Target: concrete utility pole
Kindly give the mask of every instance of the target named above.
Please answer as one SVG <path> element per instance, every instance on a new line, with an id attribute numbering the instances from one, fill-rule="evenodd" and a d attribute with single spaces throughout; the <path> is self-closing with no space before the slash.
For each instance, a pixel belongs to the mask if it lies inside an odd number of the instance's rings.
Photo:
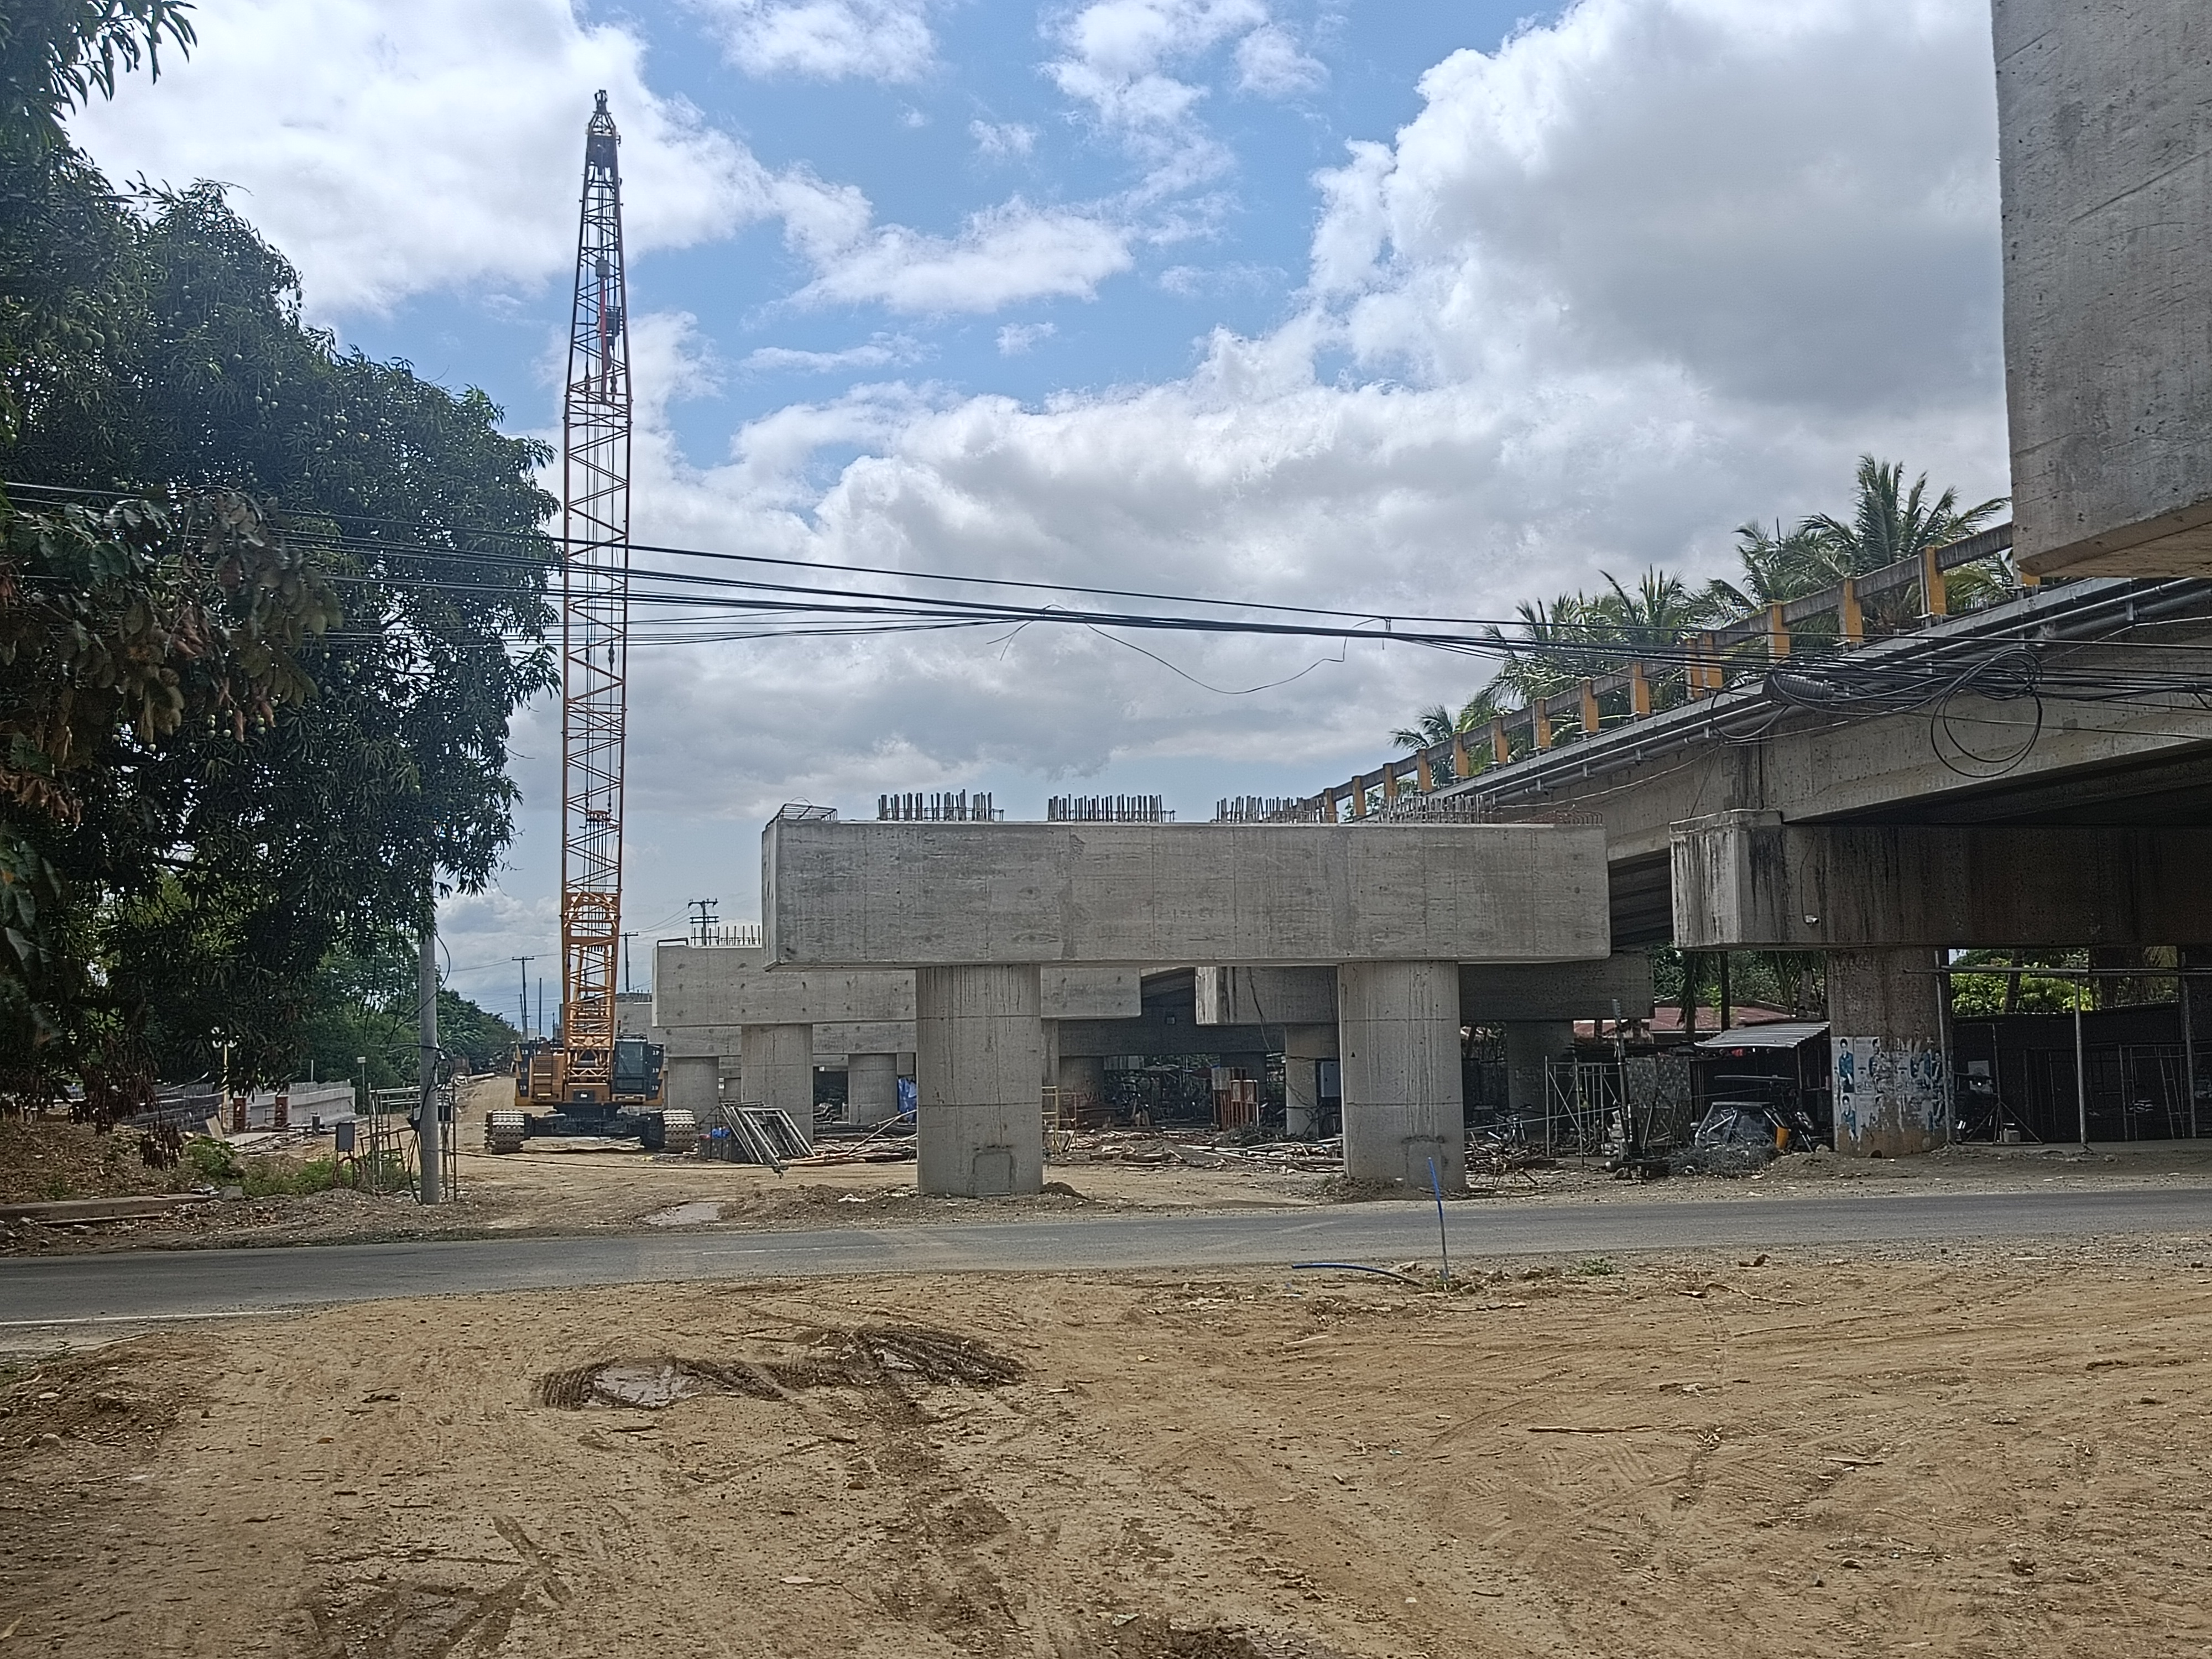
<path id="1" fill-rule="evenodd" d="M 421 933 L 418 969 L 419 1025 L 419 1081 L 420 1105 L 418 1142 L 421 1171 L 420 1201 L 426 1206 L 440 1204 L 443 1198 L 442 1127 L 440 1121 L 437 1082 L 438 1040 L 436 1000 L 438 984 L 434 910 L 427 916 Z"/>
<path id="2" fill-rule="evenodd" d="M 531 1033 L 528 965 L 532 957 L 529 956 L 511 957 L 520 964 L 520 1030 L 526 1038 Z"/>

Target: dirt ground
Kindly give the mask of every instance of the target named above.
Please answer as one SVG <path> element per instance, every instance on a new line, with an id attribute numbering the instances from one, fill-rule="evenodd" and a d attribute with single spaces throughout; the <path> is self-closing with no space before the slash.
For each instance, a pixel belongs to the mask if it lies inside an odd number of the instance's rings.
<path id="1" fill-rule="evenodd" d="M 1505 1263 L 1453 1296 L 1378 1279 L 1273 1274 L 841 1280 L 400 1301 L 182 1328 L 15 1365 L 0 1385 L 0 1651 L 73 1656 L 828 1656 L 1162 1659 L 1495 1655 L 2175 1655 L 2212 1643 L 2204 1566 L 2212 1551 L 2212 1239 L 1855 1257 Z"/>
<path id="2" fill-rule="evenodd" d="M 464 1097 L 459 1128 L 458 1193 L 453 1203 L 427 1211 L 405 1194 L 379 1196 L 347 1190 L 212 1202 L 148 1219 L 60 1225 L 0 1219 L 0 1255 L 95 1250 L 684 1230 L 713 1231 L 939 1224 L 1030 1213 L 1280 1209 L 1340 1201 L 1338 1181 L 1292 1171 L 1128 1164 L 1076 1156 L 1048 1165 L 1048 1192 L 1022 1200 L 969 1200 L 916 1195 L 911 1162 L 773 1170 L 689 1158 L 657 1157 L 593 1142 L 531 1142 L 523 1152 L 495 1158 L 482 1151 L 482 1111 L 507 1097 L 503 1079 L 483 1079 Z M 1959 1192 L 2212 1186 L 2212 1141 L 2096 1146 L 1963 1146 L 1908 1160 L 1840 1160 L 1826 1152 L 1782 1158 L 1757 1177 L 1689 1177 L 1646 1183 L 1617 1182 L 1595 1160 L 1503 1176 L 1474 1176 L 1468 1203 L 1747 1200 L 1778 1190 L 1838 1195 L 1933 1183 Z M 180 1180 L 136 1168 L 135 1144 L 56 1121 L 29 1128 L 0 1121 L 0 1200 L 165 1190 Z M 328 1157 L 328 1139 L 295 1143 L 294 1158 Z"/>

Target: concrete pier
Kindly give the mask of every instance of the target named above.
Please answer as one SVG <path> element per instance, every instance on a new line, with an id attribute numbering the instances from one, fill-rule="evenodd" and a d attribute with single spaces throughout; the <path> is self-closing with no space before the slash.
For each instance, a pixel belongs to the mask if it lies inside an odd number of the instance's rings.
<path id="1" fill-rule="evenodd" d="M 1446 1191 L 1463 1191 L 1466 1182 L 1458 964 L 1454 961 L 1348 963 L 1337 969 L 1346 1175 L 1349 1180 L 1428 1190 L 1431 1159 Z"/>
<path id="2" fill-rule="evenodd" d="M 897 1060 L 896 1053 L 854 1053 L 848 1055 L 846 1123 L 872 1126 L 897 1115 Z"/>
<path id="3" fill-rule="evenodd" d="M 666 1108 L 692 1111 L 703 1132 L 715 1121 L 720 1103 L 719 1061 L 714 1054 L 698 1055 L 669 1055 L 664 1059 L 663 1101 Z"/>
<path id="4" fill-rule="evenodd" d="M 1036 1194 L 1043 1182 L 1040 1086 L 1045 1048 L 1036 964 L 924 968 L 915 974 L 919 1107 L 917 1187 L 925 1193 L 979 1197 Z"/>
<path id="5" fill-rule="evenodd" d="M 1539 1118 L 1551 1109 L 1547 1087 L 1547 1063 L 1571 1055 L 1573 1047 L 1573 1022 L 1570 1019 L 1518 1019 L 1504 1022 L 1508 1106 L 1510 1112 Z"/>
<path id="6" fill-rule="evenodd" d="M 782 1109 L 811 1146 L 812 1135 L 814 1054 L 811 1024 L 798 1024 L 744 1025 L 741 1036 L 741 1079 L 743 1103 L 767 1105 Z"/>
<path id="7" fill-rule="evenodd" d="M 2206 64 L 2212 59 L 2212 16 L 2200 0 L 2137 0 L 2094 6 L 2073 0 L 1995 0 L 1993 17 L 2000 136 L 2006 361 L 2018 561 L 2038 575 L 2212 575 L 2212 449 L 2203 441 L 2212 409 L 2212 264 L 2203 253 L 2212 235 L 2212 133 L 2205 119 Z"/>
<path id="8" fill-rule="evenodd" d="M 1298 1024 L 1284 1026 L 1285 1103 L 1285 1131 L 1286 1137 L 1297 1139 L 1316 1137 L 1323 1123 L 1318 1067 L 1322 1060 L 1339 1056 L 1339 1035 L 1335 1024 Z"/>
<path id="9" fill-rule="evenodd" d="M 1830 951 L 1826 959 L 1836 1152 L 1844 1155 L 1895 1157 L 1928 1152 L 1948 1140 L 1952 1110 L 1942 982 L 1936 972 L 1942 953 L 1925 948 Z"/>

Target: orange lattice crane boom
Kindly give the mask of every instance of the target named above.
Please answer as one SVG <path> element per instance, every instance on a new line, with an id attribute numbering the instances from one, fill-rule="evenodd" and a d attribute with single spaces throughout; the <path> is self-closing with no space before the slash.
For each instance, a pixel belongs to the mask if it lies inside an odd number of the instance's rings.
<path id="1" fill-rule="evenodd" d="M 616 995 L 621 935 L 632 415 L 618 135 L 603 91 L 587 125 L 574 302 L 563 400 L 562 629 L 562 746 L 561 1014 L 557 1041 L 526 1043 L 517 1058 L 517 1106 L 486 1115 L 487 1146 L 494 1152 L 514 1152 L 532 1134 L 636 1134 L 651 1148 L 689 1149 L 696 1130 L 692 1113 L 662 1109 L 660 1050 L 641 1037 L 619 1033 Z"/>
<path id="2" fill-rule="evenodd" d="M 563 410 L 562 1034 L 567 1098 L 605 1098 L 612 1092 L 622 878 L 622 835 L 625 733 L 632 398 L 628 347 L 618 135 L 602 91 L 587 127 L 575 284 Z"/>

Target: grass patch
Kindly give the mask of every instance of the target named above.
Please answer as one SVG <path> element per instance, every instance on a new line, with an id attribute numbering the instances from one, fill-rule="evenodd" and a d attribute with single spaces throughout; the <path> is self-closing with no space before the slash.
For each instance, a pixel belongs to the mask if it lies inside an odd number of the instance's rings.
<path id="1" fill-rule="evenodd" d="M 1616 1275 L 1620 1270 L 1608 1258 L 1598 1257 L 1586 1260 L 1577 1266 L 1573 1270 L 1577 1275 L 1588 1277 L 1605 1277 Z"/>
<path id="2" fill-rule="evenodd" d="M 180 1167 L 203 1184 L 222 1185 L 238 1182 L 242 1174 L 233 1150 L 226 1142 L 207 1136 L 194 1136 L 184 1146 Z"/>

